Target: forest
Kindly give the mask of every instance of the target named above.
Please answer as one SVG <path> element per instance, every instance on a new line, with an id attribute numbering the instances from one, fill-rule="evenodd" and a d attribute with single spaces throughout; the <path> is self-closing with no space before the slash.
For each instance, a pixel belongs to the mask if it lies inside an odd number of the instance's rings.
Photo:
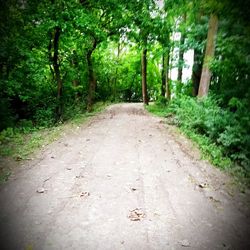
<path id="1" fill-rule="evenodd" d="M 168 122 L 179 127 L 188 136 L 198 144 L 206 156 L 217 166 L 227 169 L 233 169 L 244 178 L 250 179 L 250 30 L 250 8 L 248 0 L 191 0 L 69 0 L 11 0 L 5 1 L 1 0 L 0 17 L 1 42 L 0 47 L 0 141 L 3 146 L 16 134 L 31 132 L 36 129 L 50 128 L 71 119 L 78 114 L 93 112 L 95 102 L 143 102 L 148 110 L 161 116 L 168 117 Z"/>

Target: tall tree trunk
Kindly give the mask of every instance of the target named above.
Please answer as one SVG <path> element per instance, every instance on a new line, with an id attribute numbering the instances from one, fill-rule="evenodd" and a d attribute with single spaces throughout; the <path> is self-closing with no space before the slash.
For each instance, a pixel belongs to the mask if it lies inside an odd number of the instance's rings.
<path id="1" fill-rule="evenodd" d="M 162 96 L 167 98 L 169 101 L 170 97 L 170 92 L 169 79 L 168 75 L 169 71 L 169 51 L 168 51 L 164 53 L 162 59 L 162 77 L 161 94 Z"/>
<path id="2" fill-rule="evenodd" d="M 117 48 L 117 63 L 115 71 L 115 75 L 114 79 L 113 83 L 114 82 L 113 92 L 114 100 L 116 100 L 117 94 L 117 85 L 118 71 L 118 67 L 119 61 L 121 50 L 121 44 L 119 40 Z"/>
<path id="3" fill-rule="evenodd" d="M 162 65 L 161 78 L 162 82 L 161 87 L 161 96 L 163 96 L 164 98 L 165 94 L 166 88 L 165 89 L 166 85 L 166 67 L 165 63 L 166 65 L 166 59 L 165 61 L 166 57 L 164 53 L 163 52 L 162 59 Z"/>
<path id="4" fill-rule="evenodd" d="M 192 85 L 193 83 L 192 94 L 195 98 L 196 97 L 198 93 L 199 85 L 201 77 L 202 68 L 202 64 L 201 59 L 202 55 L 200 51 L 196 49 L 194 49 L 194 55 L 193 59 L 194 61 L 192 69 Z"/>
<path id="5" fill-rule="evenodd" d="M 169 76 L 169 70 L 170 56 L 171 55 L 167 54 L 166 62 L 165 81 L 165 87 L 166 95 L 165 93 L 167 100 L 169 100 L 170 102 L 171 98 L 170 82 L 170 80 L 168 74 Z"/>
<path id="6" fill-rule="evenodd" d="M 173 45 L 170 49 L 169 53 L 168 62 L 168 72 L 165 73 L 167 74 L 166 81 L 166 98 L 169 100 L 171 100 L 171 92 L 170 83 L 172 79 L 172 67 L 174 59 L 174 47 Z"/>
<path id="7" fill-rule="evenodd" d="M 143 103 L 146 105 L 148 105 L 148 101 L 147 88 L 147 49 L 145 48 L 143 48 L 142 53 L 141 64 L 142 80 L 142 89 Z"/>
<path id="8" fill-rule="evenodd" d="M 209 61 L 213 58 L 215 50 L 215 42 L 217 33 L 218 25 L 218 19 L 217 15 L 213 14 L 211 14 L 209 22 L 209 27 L 208 31 L 206 48 L 204 61 L 203 64 L 201 78 L 199 87 L 198 96 L 199 97 L 207 96 L 209 88 L 211 77 L 211 72 L 208 65 Z"/>
<path id="9" fill-rule="evenodd" d="M 198 92 L 201 76 L 202 70 L 202 66 L 204 54 L 202 50 L 197 48 L 195 48 L 194 51 L 193 61 L 192 74 L 191 78 L 192 80 L 192 94 L 195 98 L 198 94 Z M 201 19 L 203 14 L 200 12 L 198 12 L 196 16 L 195 23 L 195 25 L 200 25 L 201 23 Z M 197 35 L 195 38 L 196 42 L 198 43 L 204 40 L 205 39 L 204 35 Z"/>
<path id="10" fill-rule="evenodd" d="M 183 34 L 181 34 L 180 44 L 179 51 L 178 66 L 178 71 L 177 80 L 180 82 L 182 82 L 182 74 L 183 70 L 184 54 L 184 50 L 183 48 L 185 40 L 185 35 Z"/>
<path id="11" fill-rule="evenodd" d="M 185 40 L 185 35 L 183 34 L 181 34 L 180 44 L 179 51 L 178 66 L 178 71 L 177 80 L 180 82 L 182 82 L 182 75 L 183 67 L 184 55 L 184 51 L 183 47 Z"/>
<path id="12" fill-rule="evenodd" d="M 49 66 L 53 80 L 54 80 L 54 70 L 52 64 L 53 66 L 53 52 L 52 54 L 53 44 L 54 40 L 53 33 L 51 30 L 48 34 L 49 36 L 48 54 Z"/>
<path id="13" fill-rule="evenodd" d="M 92 54 L 94 50 L 95 50 L 97 45 L 97 41 L 94 39 L 92 48 L 89 49 L 87 53 L 87 58 L 88 76 L 88 81 L 89 87 L 87 101 L 87 111 L 90 112 L 92 111 L 93 105 L 93 101 L 95 93 L 96 85 L 96 80 L 93 67 L 92 58 Z"/>
<path id="14" fill-rule="evenodd" d="M 57 84 L 57 99 L 58 103 L 56 112 L 57 114 L 58 119 L 60 119 L 62 115 L 62 110 L 63 106 L 62 99 L 62 80 L 60 72 L 59 61 L 58 57 L 59 51 L 59 42 L 60 34 L 61 30 L 60 27 L 56 27 L 54 31 L 54 36 L 53 47 L 54 51 L 53 58 L 53 65 L 55 76 L 55 77 Z"/>
<path id="15" fill-rule="evenodd" d="M 184 50 L 183 46 L 184 48 L 185 38 L 186 36 L 184 32 L 181 32 L 180 42 L 179 49 L 178 67 L 178 71 L 177 80 L 180 82 L 182 82 L 182 76 L 184 57 Z M 184 14 L 183 19 L 183 23 L 187 22 L 186 21 L 186 14 Z"/>
<path id="16" fill-rule="evenodd" d="M 78 102 L 80 97 L 80 95 L 78 91 L 77 92 L 77 88 L 79 85 L 78 75 L 76 73 L 74 80 L 73 78 L 72 84 L 74 87 L 76 92 L 75 93 L 75 101 Z M 72 56 L 71 64 L 72 68 L 74 68 L 76 71 L 78 68 L 78 57 L 76 52 L 74 49 Z"/>

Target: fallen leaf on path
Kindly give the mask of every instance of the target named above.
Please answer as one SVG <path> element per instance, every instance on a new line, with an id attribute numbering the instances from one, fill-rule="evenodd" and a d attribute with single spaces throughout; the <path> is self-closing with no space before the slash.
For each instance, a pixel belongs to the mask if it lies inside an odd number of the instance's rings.
<path id="1" fill-rule="evenodd" d="M 85 177 L 81 175 L 77 175 L 76 178 L 83 178 Z"/>
<path id="2" fill-rule="evenodd" d="M 229 249 L 227 250 L 232 249 L 230 245 L 226 245 L 225 243 L 221 244 L 223 245 L 223 249 Z"/>
<path id="3" fill-rule="evenodd" d="M 85 197 L 90 196 L 90 193 L 88 192 L 82 192 L 80 195 L 80 197 Z"/>
<path id="4" fill-rule="evenodd" d="M 218 200 L 211 196 L 209 196 L 209 199 L 214 202 L 216 203 L 220 203 L 220 200 Z"/>
<path id="5" fill-rule="evenodd" d="M 132 221 L 140 221 L 147 216 L 145 214 L 141 209 L 136 208 L 136 209 L 130 211 L 129 216 L 128 214 L 128 218 Z"/>
<path id="6" fill-rule="evenodd" d="M 180 241 L 181 246 L 186 247 L 190 247 L 190 244 L 188 240 L 184 239 L 185 240 Z"/>
<path id="7" fill-rule="evenodd" d="M 38 188 L 36 192 L 39 193 L 44 193 L 46 190 L 45 189 L 41 187 L 42 188 Z"/>
<path id="8" fill-rule="evenodd" d="M 198 186 L 201 188 L 207 188 L 208 186 L 208 184 L 206 183 L 200 183 Z"/>

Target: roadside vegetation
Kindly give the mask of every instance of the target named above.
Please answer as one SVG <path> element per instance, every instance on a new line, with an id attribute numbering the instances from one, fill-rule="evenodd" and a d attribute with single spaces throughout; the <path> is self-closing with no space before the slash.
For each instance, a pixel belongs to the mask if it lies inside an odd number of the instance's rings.
<path id="1" fill-rule="evenodd" d="M 68 120 L 63 122 L 59 122 L 53 125 L 41 126 L 34 127 L 31 123 L 22 124 L 22 126 L 12 128 L 8 128 L 0 132 L 0 158 L 9 158 L 16 161 L 31 160 L 34 154 L 40 149 L 45 148 L 49 144 L 55 141 L 61 137 L 64 133 L 78 128 L 92 117 L 104 110 L 111 103 L 107 102 L 98 102 L 93 105 L 93 109 L 91 113 L 85 112 L 77 112 L 73 115 Z M 11 174 L 11 169 L 7 166 L 0 166 L 0 183 L 6 182 Z"/>
<path id="2" fill-rule="evenodd" d="M 214 165 L 228 172 L 234 176 L 239 184 L 250 187 L 250 150 L 250 137 L 249 133 L 250 129 L 249 123 L 250 119 L 247 110 L 238 100 L 232 99 L 229 107 L 225 108 L 220 106 L 220 101 L 214 96 L 209 97 L 202 100 L 198 100 L 184 95 L 168 103 L 163 99 L 158 100 L 155 104 L 147 106 L 147 110 L 159 116 L 166 118 L 166 123 L 179 127 L 181 132 L 191 139 L 201 150 L 203 158 L 207 159 Z M 237 111 L 233 112 L 230 110 L 233 109 L 237 108 Z"/>

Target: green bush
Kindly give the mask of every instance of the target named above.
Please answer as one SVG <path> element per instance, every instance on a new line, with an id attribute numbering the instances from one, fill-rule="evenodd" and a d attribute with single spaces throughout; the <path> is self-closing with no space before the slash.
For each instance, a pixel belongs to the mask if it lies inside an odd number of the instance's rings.
<path id="1" fill-rule="evenodd" d="M 28 133 L 35 130 L 36 128 L 34 126 L 32 121 L 30 120 L 22 119 L 18 121 L 16 125 L 16 130 L 20 130 L 19 131 L 24 133 Z"/>
<path id="2" fill-rule="evenodd" d="M 51 108 L 44 109 L 46 108 L 42 109 L 38 109 L 35 114 L 34 116 L 34 120 L 37 125 L 41 127 L 48 127 L 52 126 L 55 122 L 55 113 L 53 109 Z"/>
<path id="3" fill-rule="evenodd" d="M 168 103 L 168 99 L 167 98 L 162 96 L 158 96 L 157 100 L 156 100 L 155 104 L 161 106 L 166 106 Z"/>
<path id="4" fill-rule="evenodd" d="M 13 128 L 8 128 L 0 132 L 0 142 L 1 144 L 5 142 L 7 142 L 13 138 L 15 137 L 15 132 Z"/>
<path id="5" fill-rule="evenodd" d="M 211 152 L 213 159 L 217 159 L 217 165 L 220 164 L 220 158 L 227 157 L 242 167 L 249 172 L 250 160 L 250 137 L 249 133 L 250 129 L 250 120 L 246 106 L 244 104 L 245 100 L 231 100 L 231 107 L 235 107 L 233 112 L 228 109 L 221 108 L 217 99 L 213 96 L 200 100 L 186 96 L 179 97 L 181 98 L 176 99 L 170 104 L 169 108 L 175 115 L 177 125 L 186 130 L 192 131 L 193 133 L 207 137 L 210 142 L 209 145 L 213 144 L 219 148 L 220 154 L 213 149 Z"/>

